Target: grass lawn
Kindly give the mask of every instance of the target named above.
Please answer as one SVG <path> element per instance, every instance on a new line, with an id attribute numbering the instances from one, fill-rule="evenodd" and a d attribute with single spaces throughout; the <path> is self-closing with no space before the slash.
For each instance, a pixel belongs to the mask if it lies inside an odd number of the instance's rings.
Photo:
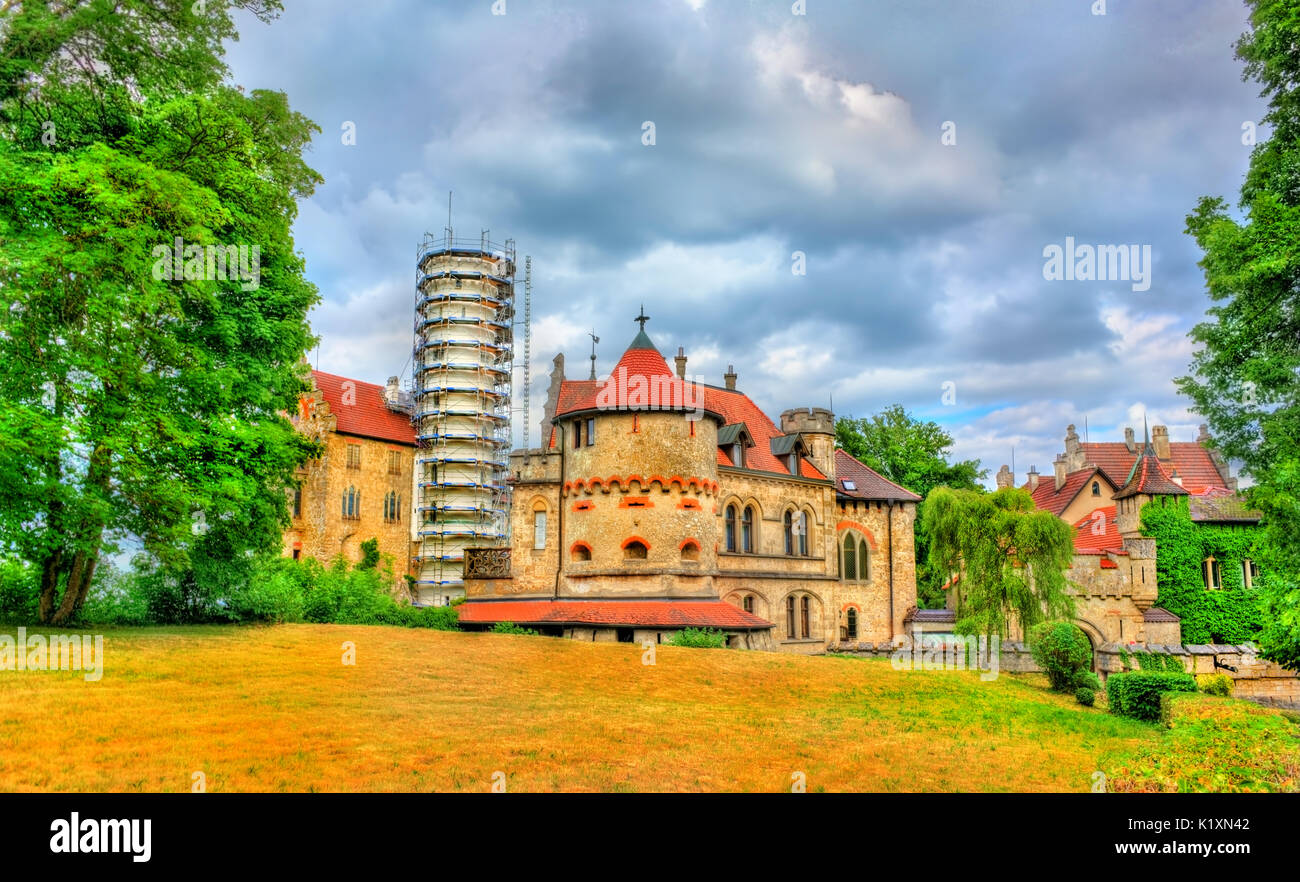
<path id="1" fill-rule="evenodd" d="M 1088 791 L 1095 770 L 1113 767 L 1130 789 L 1165 789 L 1156 763 L 1175 747 L 1176 730 L 1120 718 L 1049 692 L 1042 677 L 1005 675 L 985 684 L 972 672 L 896 672 L 887 661 L 657 646 L 657 664 L 643 665 L 640 645 L 592 644 L 548 638 L 334 625 L 104 629 L 104 674 L 97 683 L 76 672 L 0 671 L 0 791 L 185 791 L 202 771 L 209 791 L 490 791 L 494 773 L 503 771 L 509 791 L 789 791 L 794 773 L 803 772 L 809 791 Z M 1291 750 L 1295 724 L 1271 712 L 1279 751 Z M 355 642 L 355 666 L 342 664 L 343 641 Z M 1215 787 L 1233 786 L 1230 771 Z"/>

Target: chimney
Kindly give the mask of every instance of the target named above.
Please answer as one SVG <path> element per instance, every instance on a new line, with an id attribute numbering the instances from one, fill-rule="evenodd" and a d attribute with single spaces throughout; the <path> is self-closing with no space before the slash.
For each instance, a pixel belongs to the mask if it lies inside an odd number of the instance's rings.
<path id="1" fill-rule="evenodd" d="M 676 372 L 678 377 L 684 380 L 686 377 L 686 372 L 687 358 L 684 353 L 684 347 L 679 347 L 678 355 L 675 358 Z"/>
<path id="2" fill-rule="evenodd" d="M 1003 464 L 996 475 L 996 485 L 999 489 L 1015 487 L 1014 475 L 1006 464 Z"/>
<path id="3" fill-rule="evenodd" d="M 1125 446 L 1130 453 L 1136 453 L 1135 433 L 1133 427 L 1126 427 L 1124 430 Z"/>
<path id="4" fill-rule="evenodd" d="M 1170 459 L 1171 453 L 1167 426 L 1158 425 L 1151 428 L 1152 433 L 1151 438 L 1153 448 L 1159 460 L 1166 461 Z"/>
<path id="5" fill-rule="evenodd" d="M 1055 488 L 1058 492 L 1065 483 L 1067 471 L 1067 463 L 1064 454 L 1058 454 L 1054 462 L 1055 478 Z"/>
<path id="6" fill-rule="evenodd" d="M 1038 486 L 1040 476 L 1036 469 L 1036 466 L 1031 466 L 1027 474 L 1029 491 L 1031 494 L 1035 492 Z"/>
<path id="7" fill-rule="evenodd" d="M 1198 430 L 1199 430 L 1196 442 L 1203 445 L 1210 441 L 1210 435 L 1208 431 L 1208 425 L 1203 423 L 1199 425 Z"/>
<path id="8" fill-rule="evenodd" d="M 726 389 L 734 391 L 736 387 L 737 374 L 735 372 L 734 365 L 729 365 L 727 373 L 724 376 L 725 385 Z"/>
<path id="9" fill-rule="evenodd" d="M 393 406 L 397 404 L 399 399 L 399 377 L 395 376 L 389 376 L 384 393 L 385 400 L 388 405 Z"/>
<path id="10" fill-rule="evenodd" d="M 1085 454 L 1076 431 L 1076 426 L 1072 424 L 1067 427 L 1067 434 L 1065 440 L 1065 453 L 1068 471 L 1073 472 L 1083 468 Z"/>

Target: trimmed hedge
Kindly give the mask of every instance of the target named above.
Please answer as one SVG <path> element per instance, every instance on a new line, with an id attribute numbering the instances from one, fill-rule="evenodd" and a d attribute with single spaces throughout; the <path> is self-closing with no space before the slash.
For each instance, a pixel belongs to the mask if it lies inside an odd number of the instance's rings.
<path id="1" fill-rule="evenodd" d="M 1200 691 L 1208 695 L 1228 697 L 1232 695 L 1233 679 L 1223 673 L 1198 675 L 1196 679 Z"/>
<path id="2" fill-rule="evenodd" d="M 1161 719 L 1161 696 L 1166 693 L 1197 691 L 1196 681 L 1191 675 L 1166 672 L 1141 671 L 1137 672 L 1111 674 L 1106 683 L 1108 705 L 1111 712 L 1147 721 L 1157 721 Z"/>

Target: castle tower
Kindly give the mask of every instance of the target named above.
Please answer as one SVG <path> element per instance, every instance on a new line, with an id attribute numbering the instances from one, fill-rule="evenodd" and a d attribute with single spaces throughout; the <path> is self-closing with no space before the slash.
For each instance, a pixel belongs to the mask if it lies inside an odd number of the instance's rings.
<path id="1" fill-rule="evenodd" d="M 560 597 L 613 598 L 646 597 L 716 599 L 713 581 L 718 568 L 717 465 L 718 428 L 723 418 L 708 408 L 706 388 L 677 376 L 646 334 L 642 314 L 642 328 L 607 377 L 561 407 L 553 418 L 556 445 L 562 456 Z"/>
<path id="2" fill-rule="evenodd" d="M 798 408 L 784 411 L 780 417 L 780 425 L 782 432 L 788 435 L 798 434 L 803 436 L 809 447 L 808 458 L 816 468 L 833 481 L 836 479 L 834 450 L 835 446 L 835 420 L 832 412 L 825 408 Z"/>
<path id="3" fill-rule="evenodd" d="M 415 476 L 417 515 L 412 524 L 417 599 L 423 604 L 442 605 L 463 594 L 463 560 L 465 547 L 500 544 L 506 539 L 509 492 L 507 481 L 515 260 L 513 240 L 497 245 L 486 240 L 458 240 L 426 237 L 418 250 L 413 363 L 417 449 Z"/>

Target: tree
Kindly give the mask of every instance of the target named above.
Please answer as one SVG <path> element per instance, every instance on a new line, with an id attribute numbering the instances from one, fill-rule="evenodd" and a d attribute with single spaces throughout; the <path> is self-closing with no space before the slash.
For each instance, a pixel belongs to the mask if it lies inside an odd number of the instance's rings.
<path id="1" fill-rule="evenodd" d="M 939 424 L 915 419 L 898 403 L 869 418 L 842 417 L 836 421 L 836 440 L 838 446 L 883 476 L 925 498 L 937 487 L 976 490 L 981 489 L 979 482 L 988 476 L 987 469 L 981 470 L 979 460 L 968 460 L 949 464 L 948 458 L 953 439 Z M 916 567 L 919 604 L 924 608 L 943 607 L 942 575 L 928 566 L 927 556 L 929 543 L 924 531 L 924 500 L 918 507 L 918 517 L 915 523 Z"/>
<path id="2" fill-rule="evenodd" d="M 110 12 L 101 4 L 7 3 L 0 15 L 0 283 L 9 307 L 0 314 L 0 551 L 15 553 L 38 569 L 40 620 L 60 625 L 78 614 L 101 556 L 130 534 L 201 592 L 223 589 L 249 567 L 249 554 L 278 546 L 295 471 L 316 450 L 285 419 L 307 387 L 299 361 L 313 341 L 305 315 L 318 298 L 289 235 L 298 200 L 321 180 L 300 158 L 315 128 L 279 93 L 241 90 L 224 82 L 221 41 L 235 35 L 228 8 L 220 4 L 195 5 L 169 0 L 119 0 Z M 217 272 L 212 246 L 238 258 L 239 271 Z M 236 3 L 268 18 L 278 3 Z M 179 238 L 185 250 L 174 260 L 160 258 Z"/>
<path id="3" fill-rule="evenodd" d="M 1236 44 L 1236 54 L 1245 64 L 1244 76 L 1259 81 L 1270 108 L 1262 122 L 1272 127 L 1272 136 L 1255 147 L 1239 199 L 1242 221 L 1232 218 L 1223 199 L 1204 197 L 1187 220 L 1187 230 L 1205 253 L 1201 262 L 1212 301 L 1208 321 L 1197 325 L 1190 336 L 1203 347 L 1195 354 L 1190 373 L 1176 382 L 1210 424 L 1216 446 L 1230 458 L 1239 459 L 1256 484 L 1247 491 L 1248 502 L 1263 513 L 1261 598 L 1266 608 L 1266 626 L 1259 643 L 1265 655 L 1300 670 L 1300 545 L 1294 538 L 1300 534 L 1300 9 L 1288 0 L 1249 0 L 1252 28 Z"/>
<path id="4" fill-rule="evenodd" d="M 1026 635 L 1035 624 L 1048 619 L 1067 619 L 1073 616 L 1074 605 L 1064 573 L 1072 561 L 1074 551 L 1071 527 L 1049 512 L 1037 510 L 1028 491 L 1009 487 L 991 493 L 937 487 L 926 500 L 923 522 L 930 542 L 929 559 L 934 570 L 960 578 L 953 589 L 956 593 L 957 633 L 1007 637 L 1013 620 Z"/>

